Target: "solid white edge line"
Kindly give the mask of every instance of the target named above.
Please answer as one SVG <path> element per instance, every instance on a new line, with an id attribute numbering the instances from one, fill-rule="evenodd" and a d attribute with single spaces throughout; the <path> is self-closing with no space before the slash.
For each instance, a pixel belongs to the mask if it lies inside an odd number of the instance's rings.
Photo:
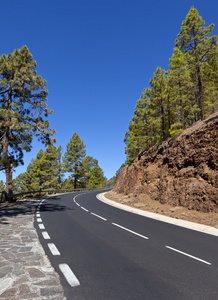
<path id="1" fill-rule="evenodd" d="M 174 251 L 189 257 L 204 263 L 210 265 L 212 264 L 206 261 L 196 257 L 187 253 L 181 251 L 177 249 L 173 248 L 169 246 L 164 246 L 167 248 Z"/>
<path id="2" fill-rule="evenodd" d="M 56 247 L 55 244 L 51 243 L 49 243 L 47 244 L 50 250 L 53 255 L 60 255 L 60 253 Z"/>
<path id="3" fill-rule="evenodd" d="M 41 229 L 45 229 L 44 225 L 42 224 L 38 224 L 39 228 Z"/>
<path id="4" fill-rule="evenodd" d="M 63 264 L 59 264 L 59 267 L 61 271 L 65 277 L 67 281 L 72 287 L 79 286 L 80 284 L 79 280 L 77 278 L 70 268 L 66 263 L 61 263 Z"/>
<path id="5" fill-rule="evenodd" d="M 44 239 L 50 239 L 50 238 L 49 234 L 45 231 L 43 231 L 42 234 Z"/>
<path id="6" fill-rule="evenodd" d="M 96 214 L 91 212 L 91 214 L 105 221 L 106 221 L 108 220 Z"/>
<path id="7" fill-rule="evenodd" d="M 196 223 L 188 221 L 177 219 L 159 214 L 150 212 L 143 210 L 134 208 L 108 199 L 105 195 L 107 193 L 103 192 L 105 193 L 100 193 L 96 195 L 96 198 L 101 201 L 107 204 L 117 208 L 123 210 L 139 215 L 153 219 L 157 220 L 158 221 L 164 222 L 178 226 L 189 229 L 194 230 L 199 232 L 216 236 L 218 236 L 218 229 L 214 227 Z"/>
<path id="8" fill-rule="evenodd" d="M 82 209 L 87 212 L 89 212 L 87 209 L 81 206 L 81 210 Z"/>
<path id="9" fill-rule="evenodd" d="M 129 232 L 134 234 L 145 239 L 149 239 L 149 238 L 140 234 L 133 231 L 122 226 L 115 223 L 111 223 L 114 225 Z"/>
<path id="10" fill-rule="evenodd" d="M 37 222 L 42 222 L 42 219 L 41 218 L 37 218 Z"/>

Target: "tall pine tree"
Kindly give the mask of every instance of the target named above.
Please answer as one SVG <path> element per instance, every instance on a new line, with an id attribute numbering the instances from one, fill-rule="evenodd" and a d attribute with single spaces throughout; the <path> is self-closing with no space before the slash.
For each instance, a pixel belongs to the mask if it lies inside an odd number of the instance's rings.
<path id="1" fill-rule="evenodd" d="M 36 63 L 33 59 L 31 54 L 26 46 L 25 46 L 20 49 L 16 49 L 14 52 L 7 55 L 3 54 L 0 59 L 0 132 L 1 136 L 0 143 L 0 148 L 2 152 L 1 159 L 1 169 L 4 169 L 6 174 L 6 190 L 7 194 L 12 193 L 13 189 L 12 182 L 12 172 L 13 168 L 23 163 L 23 151 L 30 151 L 32 139 L 34 134 L 41 142 L 45 143 L 49 142 L 49 136 L 53 134 L 53 130 L 49 129 L 49 122 L 44 119 L 52 112 L 47 108 L 46 102 L 48 91 L 45 89 L 46 81 L 39 76 L 36 71 Z"/>
<path id="2" fill-rule="evenodd" d="M 203 73 L 204 63 L 209 60 L 213 59 L 216 55 L 217 37 L 215 36 L 210 37 L 210 34 L 214 27 L 214 23 L 206 27 L 205 22 L 199 14 L 197 10 L 192 6 L 186 17 L 186 19 L 182 22 L 182 26 L 180 32 L 176 41 L 176 45 L 183 53 L 187 54 L 188 61 L 190 70 L 191 70 L 192 80 L 195 85 L 196 103 L 199 106 L 200 118 L 202 121 L 205 117 L 205 107 L 204 103 L 205 101 L 204 97 L 205 93 L 205 85 Z"/>

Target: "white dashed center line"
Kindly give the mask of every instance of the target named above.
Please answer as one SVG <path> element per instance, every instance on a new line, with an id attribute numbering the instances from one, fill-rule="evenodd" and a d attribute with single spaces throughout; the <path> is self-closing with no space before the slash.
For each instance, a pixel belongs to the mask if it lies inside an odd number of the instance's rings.
<path id="1" fill-rule="evenodd" d="M 81 206 L 81 210 L 82 209 L 87 212 L 89 212 L 87 209 Z"/>
<path id="2" fill-rule="evenodd" d="M 176 249 L 168 246 L 164 246 L 167 248 L 174 251 L 189 257 L 199 261 L 206 264 L 210 265 L 212 264 L 206 261 L 196 257 L 189 254 Z"/>
<path id="3" fill-rule="evenodd" d="M 106 221 L 108 220 L 96 214 L 91 212 L 91 214 L 105 221 Z"/>
<path id="4" fill-rule="evenodd" d="M 50 239 L 50 238 L 49 234 L 45 231 L 43 231 L 42 234 L 44 239 Z"/>
<path id="5" fill-rule="evenodd" d="M 60 253 L 56 247 L 55 244 L 51 243 L 48 243 L 48 246 L 50 250 L 53 255 L 60 255 Z"/>
<path id="6" fill-rule="evenodd" d="M 122 226 L 115 223 L 111 223 L 114 225 L 129 232 L 134 234 L 145 239 L 149 239 L 149 238 L 140 234 L 126 228 Z"/>
<path id="7" fill-rule="evenodd" d="M 59 267 L 65 277 L 67 281 L 72 287 L 79 286 L 80 284 L 79 280 L 76 277 L 70 268 L 67 264 L 63 263 L 64 264 L 59 264 Z"/>

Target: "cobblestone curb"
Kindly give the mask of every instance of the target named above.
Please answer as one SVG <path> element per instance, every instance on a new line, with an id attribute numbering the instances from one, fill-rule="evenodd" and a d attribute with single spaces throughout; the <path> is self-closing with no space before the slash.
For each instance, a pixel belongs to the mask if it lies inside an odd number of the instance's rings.
<path id="1" fill-rule="evenodd" d="M 33 222 L 35 210 L 40 200 L 33 200 L 18 201 L 14 204 L 2 205 L 0 207 L 0 300 L 19 299 L 35 299 L 39 300 L 46 299 L 61 300 L 66 299 L 58 275 L 53 268 L 44 251 L 39 241 Z"/>

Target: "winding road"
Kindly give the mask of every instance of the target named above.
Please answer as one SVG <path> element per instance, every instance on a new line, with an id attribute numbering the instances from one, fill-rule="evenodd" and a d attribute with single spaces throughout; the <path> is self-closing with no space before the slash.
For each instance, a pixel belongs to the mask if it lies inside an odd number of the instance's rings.
<path id="1" fill-rule="evenodd" d="M 53 266 L 58 273 L 68 300 L 125 300 L 130 299 L 134 300 L 173 299 L 198 300 L 202 299 L 213 300 L 218 299 L 218 237 L 159 221 L 122 210 L 99 201 L 96 196 L 100 192 L 84 192 L 53 196 L 42 201 L 37 210 L 35 218 L 35 225 L 41 243 Z"/>

